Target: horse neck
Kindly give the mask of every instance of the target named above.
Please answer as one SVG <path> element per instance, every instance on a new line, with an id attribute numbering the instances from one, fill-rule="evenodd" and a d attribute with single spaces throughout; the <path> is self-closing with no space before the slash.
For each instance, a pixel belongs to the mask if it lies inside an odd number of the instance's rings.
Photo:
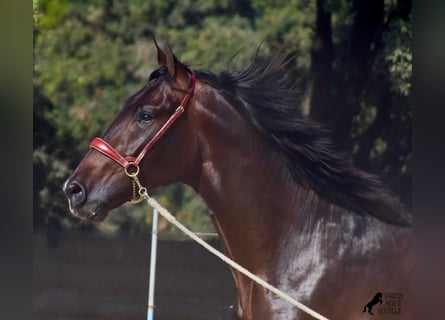
<path id="1" fill-rule="evenodd" d="M 231 98 L 212 92 L 198 92 L 206 94 L 207 98 L 194 103 L 194 108 L 190 110 L 189 122 L 198 133 L 196 142 L 199 146 L 199 167 L 191 184 L 202 197 L 210 210 L 212 218 L 226 252 L 230 257 L 247 269 L 273 284 L 293 292 L 295 297 L 308 298 L 312 293 L 313 287 L 325 272 L 328 264 L 341 259 L 340 255 L 359 255 L 364 261 L 370 252 L 381 245 L 383 233 L 389 234 L 382 223 L 373 218 L 361 216 L 335 205 L 319 196 L 311 189 L 302 187 L 295 181 L 287 168 L 286 161 L 276 150 L 265 141 L 252 124 L 234 104 Z M 265 313 L 271 304 L 264 291 L 258 287 L 253 286 L 252 281 L 232 270 L 233 275 L 238 292 L 238 306 L 239 314 L 248 314 L 253 312 L 252 300 L 257 301 L 256 307 L 263 306 Z M 376 229 L 368 226 L 375 223 L 381 223 Z M 300 284 L 301 291 L 295 291 L 295 284 Z M 371 223 L 365 223 L 365 219 L 373 219 Z M 203 89 L 198 85 L 198 91 Z M 374 230 L 381 230 L 376 234 Z"/>
<path id="2" fill-rule="evenodd" d="M 282 239 L 281 235 L 288 234 L 290 226 L 289 221 L 298 226 L 299 220 L 296 208 L 312 192 L 297 185 L 286 167 L 284 158 L 271 147 L 261 136 L 250 122 L 233 104 L 230 98 L 216 94 L 196 105 L 199 113 L 199 121 L 195 124 L 199 131 L 202 166 L 198 181 L 194 187 L 200 194 L 211 211 L 211 215 L 227 253 L 243 266 L 258 274 L 267 273 L 267 264 L 274 260 Z"/>
<path id="3" fill-rule="evenodd" d="M 364 216 L 342 208 L 325 199 L 318 196 L 312 189 L 302 186 L 296 182 L 288 168 L 285 158 L 264 139 L 231 96 L 222 94 L 206 85 L 198 83 L 197 90 L 203 98 L 195 102 L 190 121 L 197 132 L 200 156 L 200 170 L 194 173 L 193 183 L 189 183 L 198 191 L 211 211 L 211 215 L 227 252 L 242 265 L 260 273 L 269 261 L 275 261 L 285 243 L 292 234 L 311 235 L 315 229 L 320 233 L 326 231 L 319 229 L 333 224 L 362 225 Z M 366 224 L 380 223 L 373 220 Z"/>

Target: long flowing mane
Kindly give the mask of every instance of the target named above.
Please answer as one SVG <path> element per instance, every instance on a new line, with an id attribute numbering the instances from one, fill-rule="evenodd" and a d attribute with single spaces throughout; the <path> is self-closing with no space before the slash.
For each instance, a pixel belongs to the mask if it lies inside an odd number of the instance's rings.
<path id="1" fill-rule="evenodd" d="M 223 71 L 218 76 L 208 71 L 197 71 L 198 78 L 221 90 L 225 91 L 238 101 L 244 112 L 265 139 L 284 157 L 287 168 L 301 186 L 312 188 L 319 196 L 328 200 L 341 207 L 363 215 L 370 215 L 391 224 L 406 226 L 411 226 L 411 216 L 403 208 L 399 201 L 393 197 L 376 176 L 367 173 L 357 168 L 349 161 L 339 153 L 335 152 L 327 133 L 319 124 L 307 118 L 298 117 L 298 108 L 300 104 L 300 96 L 292 82 L 285 74 L 286 61 L 284 57 L 274 57 L 264 58 L 256 55 L 251 64 L 245 69 L 241 71 Z"/>

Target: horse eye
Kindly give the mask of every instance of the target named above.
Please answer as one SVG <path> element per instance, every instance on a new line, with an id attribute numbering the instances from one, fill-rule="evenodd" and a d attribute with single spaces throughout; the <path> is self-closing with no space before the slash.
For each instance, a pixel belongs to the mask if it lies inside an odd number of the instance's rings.
<path id="1" fill-rule="evenodd" d="M 148 123 L 152 121 L 153 119 L 153 118 L 149 113 L 145 111 L 141 111 L 139 115 L 139 120 L 144 121 L 142 122 Z"/>

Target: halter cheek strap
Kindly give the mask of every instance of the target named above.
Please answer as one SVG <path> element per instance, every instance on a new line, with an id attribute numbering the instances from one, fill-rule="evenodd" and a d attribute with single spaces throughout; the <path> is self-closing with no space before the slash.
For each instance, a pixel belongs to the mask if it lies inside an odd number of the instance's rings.
<path id="1" fill-rule="evenodd" d="M 130 156 L 124 157 L 118 152 L 108 143 L 101 138 L 97 137 L 90 142 L 90 148 L 95 150 L 110 158 L 123 167 L 126 175 L 132 179 L 133 183 L 133 197 L 132 202 L 138 202 L 142 200 L 147 188 L 142 187 L 138 178 L 139 170 L 139 164 L 145 156 L 154 146 L 158 141 L 176 121 L 181 116 L 188 104 L 194 92 L 196 83 L 196 76 L 195 72 L 191 71 L 191 78 L 188 91 L 181 103 L 170 117 L 136 157 Z M 138 194 L 136 194 L 136 186 L 138 189 Z"/>

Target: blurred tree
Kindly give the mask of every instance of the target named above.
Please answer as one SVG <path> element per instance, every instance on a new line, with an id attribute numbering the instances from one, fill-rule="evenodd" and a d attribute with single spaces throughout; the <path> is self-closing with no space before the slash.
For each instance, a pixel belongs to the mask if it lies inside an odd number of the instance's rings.
<path id="1" fill-rule="evenodd" d="M 308 84 L 308 98 L 306 102 L 306 111 L 310 116 L 323 123 L 332 130 L 335 144 L 341 149 L 348 151 L 352 150 L 355 163 L 363 169 L 383 174 L 384 181 L 402 197 L 405 203 L 410 204 L 411 150 L 411 93 L 412 59 L 411 49 L 412 33 L 410 0 L 389 1 L 377 0 L 345 2 L 341 1 L 317 0 L 317 15 L 312 47 L 310 77 Z"/>

